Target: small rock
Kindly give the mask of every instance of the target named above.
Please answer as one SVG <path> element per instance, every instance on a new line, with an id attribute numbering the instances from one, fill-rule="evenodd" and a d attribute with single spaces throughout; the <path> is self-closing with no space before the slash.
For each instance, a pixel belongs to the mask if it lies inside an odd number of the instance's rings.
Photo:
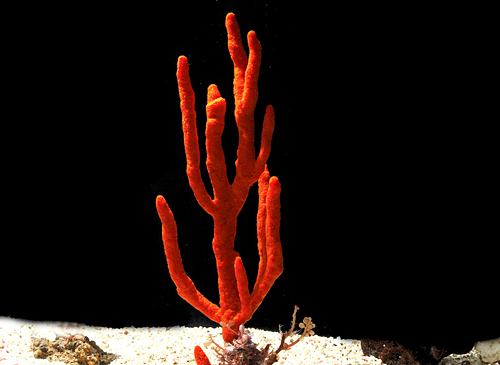
<path id="1" fill-rule="evenodd" d="M 50 361 L 61 361 L 69 364 L 88 365 L 107 365 L 117 357 L 115 355 L 104 352 L 96 343 L 85 336 L 78 335 L 57 337 L 54 341 L 50 341 L 44 338 L 32 338 L 31 348 L 33 352 L 34 357 L 38 359 L 46 359 Z"/>
<path id="2" fill-rule="evenodd" d="M 500 338 L 487 341 L 480 341 L 475 344 L 475 348 L 480 355 L 481 359 L 483 363 L 488 363 L 492 364 L 496 363 L 500 363 Z"/>
<path id="3" fill-rule="evenodd" d="M 477 351 L 473 349 L 473 350 L 468 353 L 464 354 L 451 354 L 447 356 L 440 361 L 439 365 L 482 365 L 480 356 Z"/>
<path id="4" fill-rule="evenodd" d="M 55 350 L 52 346 L 51 342 L 45 339 L 32 338 L 32 350 L 35 358 L 40 359 L 45 359 L 50 356 L 54 354 Z"/>

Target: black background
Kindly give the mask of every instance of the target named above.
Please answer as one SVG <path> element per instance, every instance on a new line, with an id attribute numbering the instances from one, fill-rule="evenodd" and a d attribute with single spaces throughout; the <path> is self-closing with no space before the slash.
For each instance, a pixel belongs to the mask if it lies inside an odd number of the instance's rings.
<path id="1" fill-rule="evenodd" d="M 237 137 L 233 114 L 232 65 L 228 52 L 224 20 L 227 12 L 234 12 L 243 34 L 255 29 L 263 49 L 256 120 L 258 134 L 266 105 L 273 104 L 277 118 L 268 170 L 282 182 L 282 217 L 281 232 L 285 270 L 247 326 L 273 330 L 290 322 L 294 304 L 300 307 L 299 318 L 311 315 L 320 335 L 348 338 L 389 338 L 438 343 L 471 342 L 499 335 L 497 301 L 498 261 L 494 248 L 498 241 L 494 188 L 493 117 L 487 113 L 493 99 L 488 90 L 490 47 L 485 39 L 491 32 L 486 9 L 387 8 L 358 6 L 325 8 L 290 0 L 283 5 L 267 1 L 204 1 L 166 7 L 133 6 L 42 9 L 12 9 L 5 48 L 7 88 L 2 136 L 3 153 L 2 292 L 0 315 L 37 320 L 71 321 L 104 326 L 132 326 L 215 325 L 178 296 L 168 273 L 161 238 L 161 227 L 154 205 L 156 195 L 164 195 L 175 214 L 184 266 L 199 290 L 217 304 L 217 275 L 211 246 L 212 218 L 199 207 L 187 183 L 176 73 L 177 56 L 187 55 L 196 98 L 201 152 L 203 161 L 206 88 L 214 82 L 229 103 L 223 140 L 230 179 L 234 177 Z M 255 226 L 257 194 L 255 185 L 239 217 L 235 249 L 242 255 L 252 287 L 258 266 Z"/>

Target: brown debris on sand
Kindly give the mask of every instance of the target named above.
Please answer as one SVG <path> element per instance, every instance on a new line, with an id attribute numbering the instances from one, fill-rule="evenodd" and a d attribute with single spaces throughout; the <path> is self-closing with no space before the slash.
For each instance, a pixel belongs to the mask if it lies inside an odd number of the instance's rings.
<path id="1" fill-rule="evenodd" d="M 361 347 L 365 356 L 373 356 L 378 358 L 388 365 L 436 365 L 445 354 L 445 349 L 439 349 L 434 346 L 428 347 L 411 348 L 403 346 L 402 344 L 392 341 L 382 341 L 363 339 L 361 342 Z"/>

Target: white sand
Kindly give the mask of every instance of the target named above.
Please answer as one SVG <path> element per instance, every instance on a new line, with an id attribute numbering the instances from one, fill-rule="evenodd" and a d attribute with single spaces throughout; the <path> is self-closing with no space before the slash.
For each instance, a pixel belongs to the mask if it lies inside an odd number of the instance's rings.
<path id="1" fill-rule="evenodd" d="M 214 337 L 215 341 L 222 345 L 221 328 L 191 327 L 145 328 L 136 328 L 132 327 L 116 329 L 112 328 L 87 326 L 80 324 L 74 324 L 70 328 L 68 324 L 45 322 L 33 322 L 5 317 L 0 317 L 0 365 L 65 364 L 61 362 L 51 362 L 47 360 L 35 359 L 30 348 L 32 336 L 54 340 L 57 333 L 69 332 L 73 334 L 80 333 L 95 341 L 98 346 L 106 352 L 118 355 L 117 359 L 111 362 L 112 365 L 130 364 L 157 364 L 180 365 L 189 364 L 196 365 L 193 354 L 194 347 L 198 345 L 204 348 L 213 365 L 218 364 L 215 353 L 211 350 L 203 347 L 210 334 Z M 357 364 L 382 364 L 381 360 L 376 358 L 363 356 L 359 341 L 314 335 L 297 344 L 289 351 L 280 352 L 281 357 L 278 364 L 296 365 L 301 364 L 317 365 L 322 364 L 336 364 L 340 365 Z M 269 342 L 275 350 L 278 346 L 281 338 L 278 332 L 265 331 L 249 328 L 254 335 L 252 340 L 262 348 Z"/>

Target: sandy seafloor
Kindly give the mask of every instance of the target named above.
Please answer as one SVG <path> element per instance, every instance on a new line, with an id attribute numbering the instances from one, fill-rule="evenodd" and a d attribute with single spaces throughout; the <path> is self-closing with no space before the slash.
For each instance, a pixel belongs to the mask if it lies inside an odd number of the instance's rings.
<path id="1" fill-rule="evenodd" d="M 68 324 L 52 322 L 35 322 L 5 317 L 0 317 L 0 365 L 59 364 L 65 363 L 34 358 L 30 346 L 32 337 L 43 338 L 54 340 L 57 333 L 83 334 L 95 342 L 100 348 L 109 353 L 115 354 L 119 357 L 112 361 L 111 365 L 132 364 L 165 364 L 172 365 L 195 364 L 193 353 L 194 347 L 198 345 L 204 348 L 213 365 L 218 364 L 216 353 L 203 347 L 211 334 L 219 344 L 223 344 L 220 328 L 196 327 L 137 328 L 133 327 L 119 328 L 112 328 L 88 326 L 81 324 Z M 337 364 L 341 365 L 356 364 L 382 364 L 381 360 L 376 358 L 363 356 L 359 341 L 314 335 L 297 344 L 288 351 L 280 352 L 281 357 L 278 364 L 312 364 Z M 249 328 L 253 335 L 253 340 L 260 348 L 269 343 L 275 350 L 278 346 L 281 338 L 279 333 Z"/>
<path id="2" fill-rule="evenodd" d="M 83 335 L 94 341 L 103 351 L 117 356 L 110 364 L 114 365 L 129 364 L 164 364 L 173 365 L 196 364 L 193 353 L 195 345 L 202 346 L 213 365 L 219 365 L 216 353 L 212 350 L 203 347 L 211 335 L 218 344 L 223 345 L 221 328 L 176 326 L 172 327 L 155 327 L 137 328 L 133 327 L 115 328 L 100 327 L 74 323 L 48 322 L 37 322 L 0 316 L 0 365 L 65 364 L 61 361 L 51 361 L 44 359 L 35 359 L 31 348 L 32 338 L 44 338 L 52 341 L 59 334 Z M 378 365 L 383 364 L 380 359 L 363 355 L 360 341 L 314 335 L 298 343 L 289 350 L 280 352 L 279 365 L 321 365 L 325 364 L 334 365 Z M 440 360 L 440 364 L 451 365 L 469 364 L 473 365 L 496 364 L 500 363 L 500 338 L 489 341 L 478 342 L 470 353 L 462 355 L 450 355 Z M 258 347 L 262 348 L 267 344 L 276 349 L 281 341 L 280 333 L 249 328 Z M 285 342 L 289 343 L 297 337 L 291 337 Z"/>

